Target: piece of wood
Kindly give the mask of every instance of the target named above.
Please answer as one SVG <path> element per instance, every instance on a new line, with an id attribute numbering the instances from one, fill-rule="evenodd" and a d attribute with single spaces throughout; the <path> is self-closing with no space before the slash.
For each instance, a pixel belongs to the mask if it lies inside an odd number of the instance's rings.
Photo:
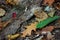
<path id="1" fill-rule="evenodd" d="M 3 27 L 5 27 L 10 23 L 12 22 L 12 19 L 9 20 L 5 22 L 3 22 Z"/>
<path id="2" fill-rule="evenodd" d="M 0 22 L 0 30 L 1 30 L 7 26 L 8 24 L 12 22 L 12 19 L 9 20 L 5 22 Z"/>

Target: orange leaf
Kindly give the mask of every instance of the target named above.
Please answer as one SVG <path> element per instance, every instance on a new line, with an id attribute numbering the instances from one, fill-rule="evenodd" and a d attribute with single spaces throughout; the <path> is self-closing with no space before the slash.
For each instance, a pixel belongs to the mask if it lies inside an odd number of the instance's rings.
<path id="1" fill-rule="evenodd" d="M 46 5 L 44 4 L 49 4 L 47 5 L 51 6 L 55 0 L 44 0 L 43 4 Z"/>
<path id="2" fill-rule="evenodd" d="M 22 37 L 25 37 L 27 35 L 31 35 L 31 31 L 33 30 L 36 31 L 36 26 L 37 22 L 32 23 L 30 26 L 27 26 L 27 29 L 21 33 L 23 34 Z"/>
<path id="3" fill-rule="evenodd" d="M 7 4 L 18 5 L 18 3 L 21 1 L 19 0 L 6 0 L 6 2 Z"/>

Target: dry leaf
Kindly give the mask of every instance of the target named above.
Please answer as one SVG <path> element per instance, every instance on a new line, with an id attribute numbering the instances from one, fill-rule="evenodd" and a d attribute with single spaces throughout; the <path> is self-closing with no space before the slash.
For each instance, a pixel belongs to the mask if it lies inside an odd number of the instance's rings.
<path id="1" fill-rule="evenodd" d="M 47 12 L 46 14 L 44 11 L 40 12 L 36 11 L 38 12 L 34 12 L 36 13 L 34 14 L 36 17 L 38 21 L 42 21 L 48 18 Z"/>
<path id="2" fill-rule="evenodd" d="M 33 22 L 35 23 L 31 23 L 31 25 L 26 27 L 28 28 L 21 33 L 23 34 L 22 37 L 25 37 L 27 35 L 31 35 L 31 31 L 33 30 L 36 31 L 36 26 L 37 22 Z"/>
<path id="3" fill-rule="evenodd" d="M 50 31 L 51 32 L 54 28 L 54 26 L 49 26 L 44 28 L 43 27 L 42 31 L 47 31 L 45 32 Z"/>
<path id="4" fill-rule="evenodd" d="M 4 16 L 5 14 L 5 10 L 1 8 L 0 9 L 0 16 Z"/>
<path id="5" fill-rule="evenodd" d="M 46 5 L 47 3 L 50 7 L 52 5 L 55 0 L 44 0 L 43 4 Z"/>
<path id="6" fill-rule="evenodd" d="M 6 2 L 7 4 L 18 5 L 18 3 L 21 1 L 19 0 L 6 0 Z"/>
<path id="7" fill-rule="evenodd" d="M 48 32 L 47 35 L 47 39 L 49 40 L 53 38 L 55 36 L 50 33 L 52 32 Z"/>
<path id="8" fill-rule="evenodd" d="M 50 33 L 52 32 L 47 32 L 47 35 L 46 33 L 45 38 L 44 36 L 42 40 L 50 40 L 55 36 Z"/>
<path id="9" fill-rule="evenodd" d="M 55 7 L 59 10 L 60 10 L 60 4 L 59 1 L 56 5 L 55 3 Z"/>
<path id="10" fill-rule="evenodd" d="M 39 34 L 43 32 L 47 32 L 50 31 L 48 32 L 54 31 L 52 30 L 56 27 L 54 26 L 47 26 L 49 27 L 41 28 L 43 29 L 38 32 L 35 33 L 38 34 Z"/>
<path id="11" fill-rule="evenodd" d="M 51 17 L 53 17 L 55 13 L 55 10 L 51 10 L 51 12 L 47 14 Z"/>
<path id="12" fill-rule="evenodd" d="M 16 34 L 14 35 L 8 35 L 7 38 L 8 36 L 8 40 L 12 40 L 15 39 L 20 36 L 20 34 Z"/>

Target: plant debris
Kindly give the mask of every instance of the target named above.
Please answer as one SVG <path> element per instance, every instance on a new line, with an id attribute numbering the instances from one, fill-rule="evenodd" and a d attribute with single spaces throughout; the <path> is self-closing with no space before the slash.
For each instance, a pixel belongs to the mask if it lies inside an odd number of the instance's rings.
<path id="1" fill-rule="evenodd" d="M 60 40 L 60 39 L 59 36 L 60 38 L 59 32 L 60 34 L 60 0 L 0 0 L 0 40 Z"/>
<path id="2" fill-rule="evenodd" d="M 36 27 L 35 27 L 37 23 L 35 23 L 37 22 L 33 23 L 29 26 L 25 27 L 28 28 L 26 30 L 21 33 L 23 33 L 22 37 L 25 37 L 27 35 L 31 35 L 31 31 L 33 30 L 36 31 Z"/>

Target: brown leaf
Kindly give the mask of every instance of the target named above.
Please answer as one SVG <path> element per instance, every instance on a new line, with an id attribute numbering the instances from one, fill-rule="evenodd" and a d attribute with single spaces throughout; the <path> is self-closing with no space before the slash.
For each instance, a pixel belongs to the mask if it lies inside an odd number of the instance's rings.
<path id="1" fill-rule="evenodd" d="M 54 36 L 54 34 L 53 36 L 51 32 L 48 32 L 47 35 L 47 39 L 49 40 L 53 38 Z"/>
<path id="2" fill-rule="evenodd" d="M 33 30 L 36 31 L 36 26 L 37 22 L 32 23 L 30 26 L 27 26 L 27 29 L 22 32 L 23 35 L 21 36 L 24 37 L 27 35 L 31 35 L 31 31 Z"/>
<path id="3" fill-rule="evenodd" d="M 50 31 L 48 32 L 54 31 L 52 30 L 56 27 L 54 26 L 47 26 L 49 27 L 41 28 L 43 29 L 38 31 L 38 33 L 36 30 L 36 34 L 41 34 L 42 32 L 46 32 Z"/>
<path id="4" fill-rule="evenodd" d="M 46 14 L 44 11 L 38 12 L 39 11 L 35 12 L 35 14 L 34 14 L 36 17 L 38 21 L 42 21 L 48 18 L 47 12 Z"/>
<path id="5" fill-rule="evenodd" d="M 55 0 L 44 0 L 43 4 L 46 5 L 47 3 L 50 7 L 52 5 Z"/>
<path id="6" fill-rule="evenodd" d="M 54 28 L 54 26 L 49 26 L 44 28 L 43 27 L 42 31 L 47 31 L 45 32 L 50 31 L 51 32 Z"/>
<path id="7" fill-rule="evenodd" d="M 55 7 L 59 10 L 60 10 L 60 4 L 59 1 L 56 5 L 55 3 Z"/>
<path id="8" fill-rule="evenodd" d="M 6 2 L 7 4 L 18 5 L 18 3 L 21 1 L 19 0 L 6 0 Z"/>

